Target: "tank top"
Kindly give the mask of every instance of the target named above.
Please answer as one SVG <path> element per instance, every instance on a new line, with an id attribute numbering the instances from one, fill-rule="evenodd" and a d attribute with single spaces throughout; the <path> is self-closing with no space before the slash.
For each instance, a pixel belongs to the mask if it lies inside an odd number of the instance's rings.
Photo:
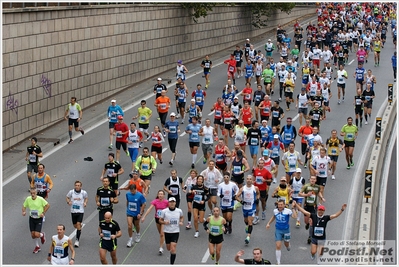
<path id="1" fill-rule="evenodd" d="M 256 63 L 256 76 L 260 76 L 262 72 L 263 66 L 263 65 L 261 62 L 260 64 Z"/>
<path id="2" fill-rule="evenodd" d="M 208 126 L 203 126 L 203 133 L 204 135 L 202 141 L 203 144 L 213 144 L 213 129 L 215 129 L 211 126 L 207 127 Z"/>
<path id="3" fill-rule="evenodd" d="M 238 119 L 239 113 L 239 105 L 237 102 L 237 105 L 232 104 L 230 108 L 231 108 L 231 110 L 233 113 L 236 119 L 237 117 Z"/>
<path id="4" fill-rule="evenodd" d="M 216 220 L 214 216 L 212 216 L 210 217 L 209 226 L 210 224 L 209 229 L 211 235 L 216 236 L 221 235 L 223 232 L 223 225 L 222 220 L 223 222 L 223 217 L 219 216 L 218 220 L 217 218 Z"/>
<path id="5" fill-rule="evenodd" d="M 215 107 L 215 111 L 214 118 L 217 119 L 221 119 L 222 117 L 222 113 L 223 109 L 221 105 L 218 103 L 216 103 Z"/>
<path id="6" fill-rule="evenodd" d="M 68 241 L 69 237 L 65 235 L 64 235 L 62 239 L 59 239 L 57 234 L 52 236 L 53 251 L 52 256 L 53 256 L 57 258 L 63 258 L 68 257 Z"/>
<path id="7" fill-rule="evenodd" d="M 244 122 L 244 124 L 251 124 L 251 109 L 250 107 L 246 108 L 248 109 L 242 108 L 242 112 L 243 112 L 242 118 Z"/>
<path id="8" fill-rule="evenodd" d="M 294 198 L 298 198 L 298 194 L 300 191 L 303 185 L 302 181 L 303 181 L 304 178 L 302 177 L 301 176 L 299 180 L 298 180 L 295 178 L 292 179 L 292 186 L 293 192 L 292 197 Z"/>
<path id="9" fill-rule="evenodd" d="M 248 77 L 252 76 L 253 72 L 253 66 L 251 65 L 246 65 L 245 67 L 246 73 L 246 77 Z"/>
<path id="10" fill-rule="evenodd" d="M 38 174 L 37 173 L 34 179 L 34 183 L 36 188 L 38 192 L 45 192 L 48 188 L 48 183 L 45 182 L 46 173 L 43 173 L 43 175 L 40 179 L 38 176 Z"/>
<path id="11" fill-rule="evenodd" d="M 133 178 L 131 178 L 130 182 L 129 180 L 129 185 L 135 184 L 136 186 L 137 191 L 141 193 L 143 193 L 143 187 L 141 185 L 141 181 L 144 181 L 140 178 L 138 178 L 135 182 Z"/>
<path id="12" fill-rule="evenodd" d="M 194 117 L 198 115 L 197 107 L 195 104 L 194 107 L 190 105 L 189 108 L 189 116 L 190 118 Z"/>
<path id="13" fill-rule="evenodd" d="M 183 82 L 185 79 L 185 74 L 184 67 L 185 66 L 181 65 L 176 67 L 177 71 L 177 78 L 180 78 L 178 77 L 182 78 Z"/>
<path id="14" fill-rule="evenodd" d="M 152 146 L 157 147 L 162 147 L 162 144 L 160 143 L 154 143 L 154 141 L 161 141 L 162 139 L 160 135 L 162 134 L 159 131 L 158 133 L 152 132 L 151 135 L 151 140 L 153 141 Z"/>
<path id="15" fill-rule="evenodd" d="M 184 88 L 179 88 L 178 91 L 178 101 L 179 103 L 183 103 L 186 102 L 187 95 L 186 94 L 186 89 Z"/>
<path id="16" fill-rule="evenodd" d="M 234 117 L 234 113 L 233 115 L 230 111 L 228 112 L 224 112 L 223 115 L 224 120 L 224 124 L 231 125 L 232 121 Z"/>
<path id="17" fill-rule="evenodd" d="M 264 116 L 270 116 L 271 102 L 272 101 L 265 102 L 267 101 L 263 101 L 262 104 L 263 108 L 261 110 L 261 115 Z"/>
<path id="18" fill-rule="evenodd" d="M 242 171 L 243 165 L 242 160 L 243 162 L 243 158 L 242 158 L 238 161 L 235 160 L 238 158 L 234 158 L 234 160 L 232 162 L 233 169 L 232 172 L 232 176 L 239 176 L 242 174 L 236 174 Z"/>
<path id="19" fill-rule="evenodd" d="M 270 156 L 272 158 L 274 158 L 279 157 L 279 153 L 281 148 L 280 146 L 280 142 L 279 140 L 277 144 L 275 144 L 274 140 L 271 144 L 271 148 L 270 148 L 272 152 Z"/>
<path id="20" fill-rule="evenodd" d="M 132 144 L 128 144 L 128 147 L 133 148 L 139 148 L 139 137 L 138 132 L 136 129 L 133 133 L 130 129 L 129 131 L 128 138 L 129 139 L 127 140 L 132 142 Z"/>
<path id="21" fill-rule="evenodd" d="M 285 144 L 287 144 L 291 142 L 294 135 L 293 128 L 292 124 L 288 129 L 287 125 L 285 125 L 284 128 L 284 138 L 283 140 Z"/>
<path id="22" fill-rule="evenodd" d="M 244 210 L 255 210 L 256 208 L 254 203 L 256 199 L 256 193 L 255 186 L 253 185 L 250 186 L 252 187 L 247 187 L 246 184 L 243 188 L 242 197 L 243 202 L 244 200 L 243 209 Z"/>
<path id="23" fill-rule="evenodd" d="M 203 90 L 195 90 L 195 97 L 196 105 L 201 106 L 205 105 L 204 104 L 204 95 Z"/>
<path id="24" fill-rule="evenodd" d="M 278 189 L 277 193 L 280 199 L 281 198 L 285 199 L 285 204 L 288 205 L 289 201 L 289 195 L 288 193 L 289 191 L 287 186 L 285 189 L 281 189 L 279 186 Z"/>
<path id="25" fill-rule="evenodd" d="M 174 196 L 178 196 L 179 198 L 180 194 L 180 187 L 179 180 L 180 180 L 178 176 L 175 181 L 174 181 L 172 177 L 169 177 L 170 181 L 170 185 L 169 183 L 168 188 L 172 193 L 171 195 Z"/>
<path id="26" fill-rule="evenodd" d="M 217 164 L 224 164 L 226 162 L 225 159 L 225 147 L 224 145 L 221 149 L 218 144 L 215 148 L 215 160 Z"/>

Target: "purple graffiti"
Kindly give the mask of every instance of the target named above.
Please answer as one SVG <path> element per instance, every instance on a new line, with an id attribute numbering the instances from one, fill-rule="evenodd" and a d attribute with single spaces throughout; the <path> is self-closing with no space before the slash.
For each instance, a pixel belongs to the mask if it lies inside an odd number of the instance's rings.
<path id="1" fill-rule="evenodd" d="M 41 80 L 41 84 L 45 92 L 48 97 L 51 97 L 51 80 L 50 80 L 46 77 L 43 75 L 42 74 Z"/>
<path id="2" fill-rule="evenodd" d="M 18 100 L 14 100 L 14 96 L 10 94 L 12 93 L 10 91 L 8 98 L 7 96 L 6 106 L 6 110 L 10 110 L 14 111 L 18 116 L 18 107 L 19 105 Z"/>

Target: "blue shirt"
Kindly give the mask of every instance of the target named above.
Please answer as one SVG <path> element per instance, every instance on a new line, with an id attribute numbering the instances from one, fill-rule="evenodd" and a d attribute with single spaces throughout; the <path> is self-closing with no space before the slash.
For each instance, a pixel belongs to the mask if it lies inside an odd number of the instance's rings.
<path id="1" fill-rule="evenodd" d="M 281 213 L 278 209 L 274 209 L 274 214 L 276 222 L 276 229 L 281 230 L 285 230 L 289 229 L 289 219 L 292 214 L 292 211 L 286 208 L 284 208 L 284 209 Z"/>
<path id="2" fill-rule="evenodd" d="M 263 127 L 265 126 L 260 126 L 259 128 L 261 132 L 262 138 L 262 142 L 263 142 L 267 141 L 270 135 L 272 130 L 270 126 Z"/>
<path id="3" fill-rule="evenodd" d="M 189 142 L 199 142 L 200 140 L 199 136 L 199 132 L 201 128 L 201 125 L 197 123 L 196 125 L 192 124 L 187 125 L 186 130 L 187 131 L 191 131 L 193 132 L 189 134 Z"/>
<path id="4" fill-rule="evenodd" d="M 195 96 L 194 96 L 196 103 L 196 105 L 201 106 L 205 105 L 204 104 L 204 94 L 202 89 L 200 90 L 196 89 L 198 90 L 195 90 Z"/>
<path id="5" fill-rule="evenodd" d="M 117 116 L 120 115 L 124 116 L 124 113 L 119 105 L 115 105 L 115 106 L 112 105 L 108 107 L 107 113 L 109 118 L 110 118 L 110 122 L 115 123 L 117 122 Z"/>
<path id="6" fill-rule="evenodd" d="M 146 203 L 146 200 L 142 193 L 138 192 L 138 191 L 134 194 L 130 193 L 132 192 L 130 191 L 126 193 L 127 206 L 126 209 L 126 214 L 130 216 L 138 216 L 140 213 L 142 204 Z"/>
<path id="7" fill-rule="evenodd" d="M 394 54 L 391 59 L 392 64 L 393 65 L 391 66 L 396 68 L 397 66 L 397 58 Z"/>
<path id="8" fill-rule="evenodd" d="M 178 131 L 179 123 L 176 119 L 175 121 L 167 121 L 165 124 L 165 128 L 168 129 L 169 129 L 168 138 L 169 139 L 178 139 Z"/>

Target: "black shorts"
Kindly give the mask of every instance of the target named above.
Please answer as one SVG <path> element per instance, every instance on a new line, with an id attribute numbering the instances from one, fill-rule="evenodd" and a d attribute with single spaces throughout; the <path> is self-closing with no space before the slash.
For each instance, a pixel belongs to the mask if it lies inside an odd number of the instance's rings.
<path id="1" fill-rule="evenodd" d="M 316 213 L 316 209 L 314 205 L 306 205 L 305 203 L 304 209 L 310 213 Z"/>
<path id="2" fill-rule="evenodd" d="M 185 108 L 186 102 L 178 102 L 178 107 L 181 108 Z"/>
<path id="3" fill-rule="evenodd" d="M 31 232 L 38 232 L 40 233 L 42 229 L 43 221 L 42 223 L 43 219 L 41 218 L 36 218 L 38 219 L 30 217 L 29 218 L 29 227 Z"/>
<path id="4" fill-rule="evenodd" d="M 168 141 L 170 149 L 172 153 L 175 153 L 176 149 L 177 141 L 178 141 L 177 137 L 176 139 L 170 139 L 169 137 Z"/>
<path id="5" fill-rule="evenodd" d="M 151 146 L 151 152 L 155 152 L 159 154 L 163 153 L 162 152 L 162 145 L 161 147 L 155 146 Z"/>
<path id="6" fill-rule="evenodd" d="M 197 209 L 199 211 L 205 211 L 206 209 L 206 205 L 204 204 L 200 204 L 196 202 L 193 201 L 192 203 L 192 207 L 193 209 Z"/>
<path id="7" fill-rule="evenodd" d="M 368 102 L 364 104 L 364 107 L 368 109 L 372 109 L 372 103 Z"/>
<path id="8" fill-rule="evenodd" d="M 217 188 L 209 188 L 209 196 L 217 196 Z"/>
<path id="9" fill-rule="evenodd" d="M 301 113 L 305 115 L 305 117 L 308 113 L 308 108 L 298 108 L 298 114 Z"/>
<path id="10" fill-rule="evenodd" d="M 36 173 L 38 173 L 38 165 L 28 164 L 27 165 L 27 173 L 31 173 L 32 171 L 32 170 Z"/>
<path id="11" fill-rule="evenodd" d="M 241 65 L 242 61 L 236 61 L 236 66 L 237 68 L 241 67 Z"/>
<path id="12" fill-rule="evenodd" d="M 329 105 L 329 101 L 323 101 L 323 105 L 326 107 L 330 106 Z"/>
<path id="13" fill-rule="evenodd" d="M 77 224 L 78 222 L 82 223 L 83 219 L 84 213 L 71 213 L 71 216 L 73 225 Z"/>
<path id="14" fill-rule="evenodd" d="M 346 141 L 344 140 L 345 147 L 355 147 L 355 141 Z"/>
<path id="15" fill-rule="evenodd" d="M 355 112 L 356 116 L 358 113 L 361 117 L 363 113 L 363 109 L 361 108 L 357 108 L 355 105 Z"/>
<path id="16" fill-rule="evenodd" d="M 327 177 L 321 177 L 317 176 L 316 184 L 321 186 L 325 186 L 327 181 Z"/>
<path id="17" fill-rule="evenodd" d="M 114 124 L 115 126 L 116 122 L 109 122 L 109 129 L 114 129 Z"/>
<path id="18" fill-rule="evenodd" d="M 267 190 L 260 190 L 260 198 L 267 199 L 268 193 L 267 195 Z"/>
<path id="19" fill-rule="evenodd" d="M 37 192 L 37 195 L 45 199 L 46 199 L 48 195 L 47 190 L 46 190 L 42 192 Z"/>
<path id="20" fill-rule="evenodd" d="M 143 180 L 147 180 L 151 181 L 152 177 L 151 173 L 150 175 L 146 176 L 142 175 L 139 177 Z"/>
<path id="21" fill-rule="evenodd" d="M 114 190 L 117 190 L 118 188 L 118 179 L 115 177 L 108 177 L 110 184 L 109 182 L 109 186 Z"/>
<path id="22" fill-rule="evenodd" d="M 216 163 L 216 167 L 220 170 L 225 171 L 227 167 L 227 163 L 225 162 L 223 163 Z"/>
<path id="23" fill-rule="evenodd" d="M 166 120 L 168 112 L 163 112 L 165 113 L 159 113 L 159 117 L 162 125 L 165 125 Z"/>
<path id="24" fill-rule="evenodd" d="M 194 195 L 192 194 L 187 193 L 186 196 L 186 201 L 192 203 L 193 201 L 193 199 Z"/>
<path id="25" fill-rule="evenodd" d="M 159 219 L 160 218 L 155 218 L 155 220 L 156 224 L 160 224 Z"/>
<path id="26" fill-rule="evenodd" d="M 269 116 L 267 116 L 261 115 L 261 121 L 262 121 L 264 120 L 269 121 Z"/>
<path id="27" fill-rule="evenodd" d="M 293 92 L 285 92 L 284 95 L 285 97 L 289 97 L 287 98 L 293 99 Z"/>
<path id="28" fill-rule="evenodd" d="M 110 252 L 115 251 L 117 248 L 117 239 L 109 240 L 105 240 L 101 239 L 99 244 L 100 248 L 104 249 Z"/>
<path id="29" fill-rule="evenodd" d="M 307 151 L 307 144 L 306 143 L 302 143 L 301 141 L 301 151 L 302 155 L 306 155 L 305 154 Z"/>
<path id="30" fill-rule="evenodd" d="M 327 155 L 330 157 L 331 161 L 336 162 L 338 161 L 338 155 Z"/>
<path id="31" fill-rule="evenodd" d="M 79 127 L 79 124 L 78 119 L 73 119 L 69 118 L 68 121 L 68 125 L 71 126 L 69 125 L 74 125 L 75 128 Z"/>
<path id="32" fill-rule="evenodd" d="M 224 128 L 227 130 L 232 130 L 233 129 L 232 124 L 224 124 Z"/>
<path id="33" fill-rule="evenodd" d="M 214 122 L 214 124 L 221 125 L 223 125 L 223 122 L 221 122 L 221 119 L 216 119 L 215 117 Z"/>
<path id="34" fill-rule="evenodd" d="M 232 208 L 225 208 L 224 210 L 222 206 L 221 208 L 222 214 L 231 212 L 231 213 L 235 210 Z"/>
<path id="35" fill-rule="evenodd" d="M 254 104 L 255 107 L 258 107 L 259 106 L 261 102 L 255 101 Z"/>
<path id="36" fill-rule="evenodd" d="M 200 144 L 199 142 L 189 142 L 189 146 L 190 148 L 197 147 L 198 148 Z"/>
<path id="37" fill-rule="evenodd" d="M 224 241 L 223 236 L 223 234 L 218 235 L 216 236 L 209 234 L 209 239 L 208 237 L 209 243 L 214 244 L 219 244 L 223 242 Z"/>
<path id="38" fill-rule="evenodd" d="M 241 175 L 236 176 L 232 175 L 231 177 L 231 181 L 232 181 L 239 185 L 240 183 L 241 185 L 244 181 L 244 176 L 243 174 Z"/>
<path id="39" fill-rule="evenodd" d="M 337 87 L 339 87 L 343 89 L 345 89 L 345 85 L 347 85 L 345 83 L 341 84 L 337 83 Z"/>
<path id="40" fill-rule="evenodd" d="M 278 157 L 272 158 L 271 158 L 277 166 L 278 164 L 279 166 L 280 159 L 279 155 Z"/>
<path id="41" fill-rule="evenodd" d="M 165 233 L 167 232 L 164 233 L 165 237 L 165 243 L 168 244 L 173 243 L 171 242 L 176 243 L 177 243 L 179 238 L 179 233 Z"/>
<path id="42" fill-rule="evenodd" d="M 140 129 L 144 129 L 144 130 L 149 128 L 149 123 L 145 124 L 144 124 L 139 123 L 139 127 Z"/>
<path id="43" fill-rule="evenodd" d="M 116 141 L 116 150 L 120 150 L 121 146 L 125 152 L 127 149 L 127 143 L 123 142 Z"/>

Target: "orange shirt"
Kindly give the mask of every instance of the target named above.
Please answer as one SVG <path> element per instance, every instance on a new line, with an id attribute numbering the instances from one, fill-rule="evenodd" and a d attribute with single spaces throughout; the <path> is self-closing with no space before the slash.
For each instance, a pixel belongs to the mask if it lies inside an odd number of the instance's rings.
<path id="1" fill-rule="evenodd" d="M 170 98 L 166 96 L 160 96 L 155 100 L 155 104 L 158 104 L 157 109 L 159 113 L 164 113 L 168 112 L 169 107 L 171 102 L 170 103 Z"/>
<path id="2" fill-rule="evenodd" d="M 133 178 L 131 178 L 129 182 L 129 186 L 133 184 L 137 185 L 136 186 L 137 191 L 140 191 L 138 192 L 143 193 L 143 189 L 141 185 L 141 181 L 144 181 L 140 178 L 138 178 L 135 182 Z"/>

